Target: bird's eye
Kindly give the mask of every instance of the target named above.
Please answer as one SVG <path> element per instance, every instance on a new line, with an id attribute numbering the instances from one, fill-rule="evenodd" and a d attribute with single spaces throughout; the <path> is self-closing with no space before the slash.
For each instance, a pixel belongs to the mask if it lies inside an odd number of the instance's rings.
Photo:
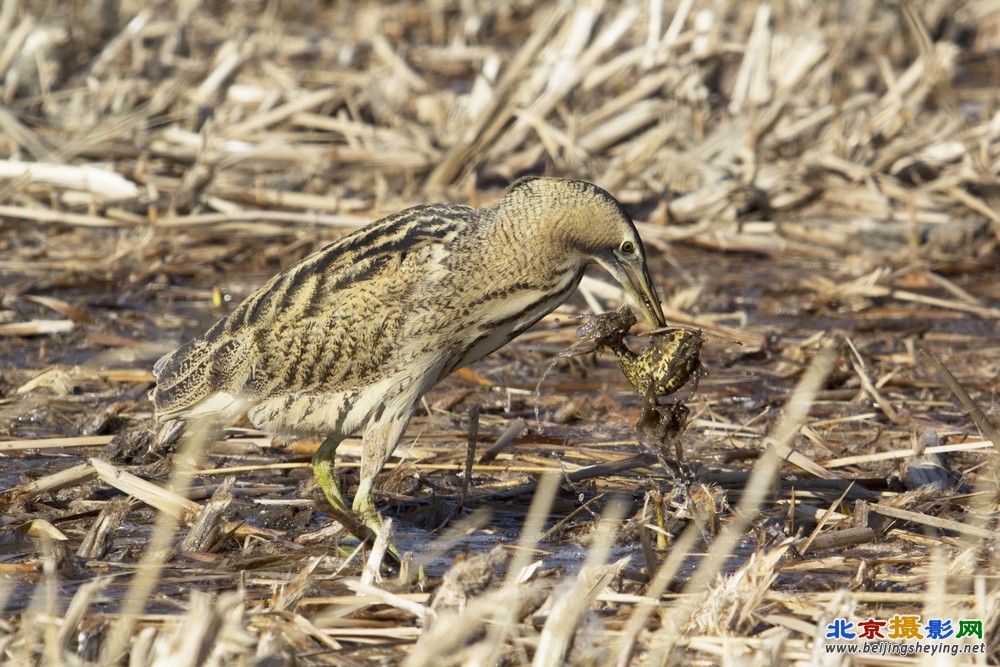
<path id="1" fill-rule="evenodd" d="M 634 253 L 636 249 L 635 243 L 627 240 L 621 243 L 620 248 L 621 253 L 629 255 Z"/>

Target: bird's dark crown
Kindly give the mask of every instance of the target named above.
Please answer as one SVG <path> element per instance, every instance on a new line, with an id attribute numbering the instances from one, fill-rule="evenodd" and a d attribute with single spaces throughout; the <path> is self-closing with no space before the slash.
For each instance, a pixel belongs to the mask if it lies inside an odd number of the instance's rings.
<path id="1" fill-rule="evenodd" d="M 543 177 L 527 177 L 515 181 L 504 194 L 496 209 L 502 218 L 526 235 L 539 234 L 537 242 L 554 243 L 553 249 L 560 246 L 583 257 L 613 262 L 612 251 L 626 241 L 642 245 L 631 218 L 618 201 L 604 190 L 590 183 L 577 180 Z"/>
<path id="2" fill-rule="evenodd" d="M 622 217 L 632 223 L 630 216 L 618 200 L 605 190 L 594 184 L 580 180 L 538 176 L 524 176 L 514 181 L 507 189 L 504 194 L 505 199 L 523 189 L 529 191 L 533 190 L 539 192 L 548 187 L 555 189 L 574 190 L 592 195 L 597 199 L 615 208 Z"/>

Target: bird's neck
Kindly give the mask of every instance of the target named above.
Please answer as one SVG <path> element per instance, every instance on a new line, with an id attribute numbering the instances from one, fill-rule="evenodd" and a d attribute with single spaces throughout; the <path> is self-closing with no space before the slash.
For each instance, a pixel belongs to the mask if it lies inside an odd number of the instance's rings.
<path id="1" fill-rule="evenodd" d="M 512 215 L 505 211 L 495 211 L 491 221 L 483 226 L 484 236 L 483 241 L 489 245 L 495 256 L 504 257 L 506 262 L 518 266 L 524 273 L 542 280 L 550 276 L 559 278 L 558 283 L 567 275 L 581 276 L 590 259 L 578 249 L 578 244 L 566 236 L 566 227 L 561 220 L 545 218 L 540 211 L 535 217 L 522 210 L 521 215 Z"/>

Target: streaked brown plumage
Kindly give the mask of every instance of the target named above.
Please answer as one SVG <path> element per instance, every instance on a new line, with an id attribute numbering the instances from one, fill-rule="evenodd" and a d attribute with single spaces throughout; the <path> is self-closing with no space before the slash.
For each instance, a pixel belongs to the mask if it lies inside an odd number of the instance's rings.
<path id="1" fill-rule="evenodd" d="M 384 218 L 339 239 L 276 276 L 205 333 L 162 358 L 153 368 L 158 382 L 152 394 L 158 420 L 209 415 L 228 420 L 244 414 L 254 426 L 270 434 L 328 435 L 313 461 L 318 480 L 331 503 L 343 503 L 333 477 L 333 454 L 341 439 L 363 428 L 361 484 L 353 505 L 371 525 L 378 525 L 370 495 L 372 482 L 399 441 L 419 398 L 443 377 L 503 346 L 569 297 L 587 265 L 596 262 L 608 269 L 634 298 L 654 327 L 665 323 L 646 268 L 644 252 L 636 229 L 620 204 L 599 187 L 580 181 L 533 177 L 514 183 L 495 207 L 480 209 L 448 204 L 418 206 Z"/>

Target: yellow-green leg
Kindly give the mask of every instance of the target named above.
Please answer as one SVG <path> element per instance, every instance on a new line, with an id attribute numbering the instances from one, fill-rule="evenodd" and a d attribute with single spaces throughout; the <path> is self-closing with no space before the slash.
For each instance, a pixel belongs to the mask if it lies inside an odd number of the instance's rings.
<path id="1" fill-rule="evenodd" d="M 372 494 L 372 485 L 373 479 L 369 478 L 361 479 L 357 493 L 354 498 L 352 505 L 352 510 L 361 517 L 365 524 L 377 534 L 381 528 L 382 522 L 375 506 Z"/>
<path id="2" fill-rule="evenodd" d="M 330 434 L 321 444 L 313 456 L 312 465 L 317 482 L 330 503 L 337 512 L 347 514 L 349 510 L 337 483 L 335 476 L 335 451 L 344 438 L 338 435 Z M 364 478 L 360 483 L 358 492 L 353 501 L 352 509 L 376 535 L 381 527 L 381 521 L 375 508 L 372 496 L 372 486 L 373 478 Z"/>
<path id="3" fill-rule="evenodd" d="M 345 526 L 348 531 L 360 540 L 373 539 L 372 532 L 366 522 L 359 521 L 357 515 L 349 509 L 337 484 L 335 473 L 335 452 L 344 436 L 330 434 L 321 444 L 315 453 L 312 462 L 315 478 L 332 508 L 332 515 Z"/>
<path id="4" fill-rule="evenodd" d="M 382 529 L 382 520 L 376 509 L 372 495 L 373 477 L 361 479 L 357 493 L 354 498 L 352 506 L 352 512 L 362 520 L 365 526 L 377 536 Z M 400 553 L 391 540 L 388 545 L 389 553 L 397 559 L 401 559 Z"/>
<path id="5" fill-rule="evenodd" d="M 321 444 L 313 456 L 312 463 L 316 480 L 333 509 L 333 515 L 359 540 L 374 539 L 382 528 L 381 520 L 375 508 L 372 496 L 372 478 L 362 479 L 351 510 L 349 509 L 337 484 L 335 474 L 335 452 L 344 436 L 330 434 Z M 390 544 L 390 551 L 398 560 L 399 554 L 394 545 Z"/>
<path id="6" fill-rule="evenodd" d="M 352 508 L 368 528 L 378 534 L 382 527 L 382 521 L 375 507 L 372 492 L 375 478 L 380 473 L 389 457 L 397 445 L 410 419 L 412 407 L 405 410 L 390 412 L 387 418 L 369 424 L 364 433 L 359 487 L 353 501 Z M 399 559 L 399 552 L 390 541 L 389 548 L 390 553 Z"/>
<path id="7" fill-rule="evenodd" d="M 336 450 L 344 436 L 330 434 L 324 440 L 313 456 L 312 463 L 315 477 L 318 484 L 333 507 L 342 512 L 347 512 L 347 506 L 337 484 L 334 472 L 335 462 L 334 464 Z"/>

